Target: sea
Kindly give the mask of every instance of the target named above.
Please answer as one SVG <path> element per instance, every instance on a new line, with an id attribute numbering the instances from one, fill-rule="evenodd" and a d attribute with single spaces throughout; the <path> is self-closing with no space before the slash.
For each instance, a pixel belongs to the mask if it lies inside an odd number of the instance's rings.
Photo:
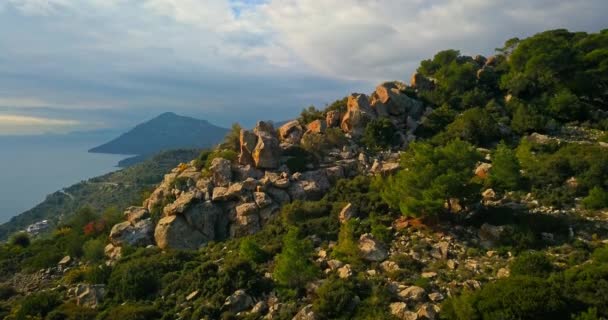
<path id="1" fill-rule="evenodd" d="M 117 162 L 129 156 L 87 153 L 89 149 L 113 139 L 116 133 L 110 132 L 85 133 L 52 134 L 29 136 L 0 136 L 0 223 L 4 223 L 12 217 L 33 207 L 44 200 L 47 195 L 84 180 L 117 170 Z"/>

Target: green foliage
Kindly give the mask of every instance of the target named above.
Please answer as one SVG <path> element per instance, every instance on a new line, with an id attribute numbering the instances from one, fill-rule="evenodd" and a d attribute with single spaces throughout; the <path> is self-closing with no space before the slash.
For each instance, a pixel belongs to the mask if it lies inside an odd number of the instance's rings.
<path id="1" fill-rule="evenodd" d="M 239 247 L 239 254 L 243 259 L 257 263 L 262 263 L 268 259 L 268 255 L 256 242 L 249 238 L 241 240 Z"/>
<path id="2" fill-rule="evenodd" d="M 309 240 L 299 239 L 298 234 L 298 230 L 294 228 L 289 230 L 283 240 L 283 248 L 280 254 L 277 255 L 275 261 L 275 267 L 273 275 L 278 284 L 291 288 L 300 288 L 309 281 L 315 278 L 319 271 L 310 259 L 313 252 L 312 244 Z"/>
<path id="3" fill-rule="evenodd" d="M 344 97 L 344 98 L 335 101 L 330 105 L 325 108 L 325 112 L 332 111 L 338 111 L 342 114 L 343 114 L 347 111 L 347 107 L 348 97 Z"/>
<path id="4" fill-rule="evenodd" d="M 497 123 L 485 109 L 479 108 L 472 108 L 467 110 L 461 115 L 456 118 L 455 121 L 447 126 L 446 134 L 449 139 L 459 139 L 464 140 L 476 145 L 486 145 L 490 144 L 498 139 L 500 135 L 499 129 Z"/>
<path id="5" fill-rule="evenodd" d="M 580 120 L 585 118 L 585 111 L 584 106 L 577 96 L 575 95 L 567 89 L 562 89 L 552 96 L 549 101 L 548 110 L 553 117 L 563 121 Z"/>
<path id="6" fill-rule="evenodd" d="M 91 308 L 78 306 L 73 303 L 64 303 L 64 304 L 55 309 L 47 315 L 46 320 L 85 320 L 94 319 L 97 314 L 97 312 Z"/>
<path id="7" fill-rule="evenodd" d="M 321 317 L 325 319 L 349 319 L 351 314 L 355 307 L 354 303 L 355 295 L 354 286 L 350 281 L 341 279 L 335 277 L 331 277 L 322 284 L 317 291 L 318 296 L 313 305 L 313 309 Z"/>
<path id="8" fill-rule="evenodd" d="M 517 257 L 511 264 L 510 268 L 511 274 L 515 276 L 519 275 L 524 276 L 545 277 L 549 275 L 554 269 L 553 265 L 547 256 L 542 252 L 526 252 Z"/>
<path id="9" fill-rule="evenodd" d="M 357 237 L 355 233 L 357 225 L 357 221 L 352 219 L 341 225 L 338 237 L 338 243 L 333 249 L 332 253 L 333 257 L 339 260 L 352 264 L 356 264 L 360 263 L 360 255 L 358 245 Z"/>
<path id="10" fill-rule="evenodd" d="M 583 199 L 582 203 L 586 208 L 591 209 L 600 209 L 608 207 L 608 192 L 600 187 L 596 186 L 590 190 L 589 195 Z"/>
<path id="11" fill-rule="evenodd" d="M 316 166 L 318 161 L 314 153 L 312 153 L 299 146 L 293 146 L 283 151 L 282 157 L 288 158 L 285 163 L 291 172 L 302 172 L 308 170 L 308 166 L 311 165 Z"/>
<path id="12" fill-rule="evenodd" d="M 397 145 L 399 142 L 399 138 L 397 135 L 397 130 L 388 118 L 378 118 L 372 120 L 366 125 L 361 141 L 368 148 L 375 151 L 388 148 Z"/>
<path id="13" fill-rule="evenodd" d="M 162 314 L 152 306 L 139 304 L 122 304 L 124 305 L 119 305 L 111 309 L 107 312 L 99 317 L 100 320 L 148 320 L 161 319 Z"/>
<path id="14" fill-rule="evenodd" d="M 455 140 L 444 146 L 436 147 L 426 143 L 412 143 L 409 151 L 402 155 L 402 170 L 393 177 L 389 177 L 382 187 L 381 196 L 392 208 L 399 209 L 405 216 L 422 216 L 435 215 L 442 211 L 446 202 L 453 198 L 459 199 L 464 204 L 472 200 L 479 192 L 479 186 L 471 181 L 473 169 L 480 156 L 469 143 L 459 140 Z"/>
<path id="15" fill-rule="evenodd" d="M 415 132 L 416 135 L 423 138 L 429 138 L 433 136 L 441 131 L 451 123 L 453 122 L 457 115 L 457 112 L 453 110 L 446 104 L 445 104 L 440 107 L 433 110 L 428 116 L 424 118 L 422 122 Z"/>
<path id="16" fill-rule="evenodd" d="M 240 152 L 240 134 L 242 127 L 237 123 L 233 123 L 230 130 L 226 135 L 221 143 L 219 144 L 218 149 L 222 149 L 229 150 L 236 152 Z"/>
<path id="17" fill-rule="evenodd" d="M 284 206 L 281 211 L 281 215 L 285 224 L 288 225 L 296 225 L 301 222 L 311 219 L 320 217 L 325 216 L 330 212 L 330 207 L 327 202 L 323 201 L 305 201 L 297 200 Z"/>
<path id="18" fill-rule="evenodd" d="M 28 233 L 24 232 L 18 232 L 11 236 L 10 240 L 9 238 L 9 243 L 12 245 L 19 246 L 24 248 L 29 246 L 31 242 L 30 238 Z"/>
<path id="19" fill-rule="evenodd" d="M 105 255 L 104 251 L 105 245 L 105 241 L 102 239 L 91 239 L 83 244 L 83 256 L 91 262 L 99 262 L 105 259 Z"/>
<path id="20" fill-rule="evenodd" d="M 44 291 L 29 295 L 17 306 L 17 310 L 15 314 L 15 320 L 21 320 L 30 319 L 37 316 L 43 318 L 50 312 L 55 308 L 61 304 L 61 298 L 57 293 Z"/>
<path id="21" fill-rule="evenodd" d="M 298 119 L 299 121 L 302 125 L 306 125 L 316 120 L 324 120 L 325 118 L 322 110 L 317 109 L 316 107 L 311 105 L 307 108 L 303 109 Z"/>
<path id="22" fill-rule="evenodd" d="M 514 151 L 502 141 L 497 147 L 492 156 L 492 167 L 489 173 L 489 182 L 491 186 L 499 190 L 517 190 L 521 183 L 521 177 L 519 161 L 516 156 Z"/>

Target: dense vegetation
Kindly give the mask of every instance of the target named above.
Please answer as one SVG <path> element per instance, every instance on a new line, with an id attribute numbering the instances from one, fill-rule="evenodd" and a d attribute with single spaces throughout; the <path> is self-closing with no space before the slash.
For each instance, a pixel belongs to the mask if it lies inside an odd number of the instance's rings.
<path id="1" fill-rule="evenodd" d="M 601 240 L 608 235 L 604 220 L 586 220 L 608 206 L 608 151 L 596 142 L 606 138 L 608 105 L 608 30 L 593 35 L 554 29 L 523 40 L 510 39 L 493 58 L 467 57 L 454 50 L 443 51 L 422 63 L 417 72 L 433 83 L 407 93 L 434 108 L 415 132 L 422 139 L 408 145 L 401 155 L 401 171 L 390 177 L 359 176 L 338 181 L 319 201 L 295 201 L 282 207 L 281 212 L 256 234 L 219 243 L 211 243 L 197 251 L 161 251 L 157 248 L 127 248 L 116 265 L 108 268 L 103 262 L 102 248 L 110 226 L 119 214 L 96 205 L 67 220 L 49 237 L 33 241 L 19 233 L 0 247 L 0 271 L 5 275 L 51 267 L 66 254 L 85 262 L 60 279 L 65 285 L 79 282 L 107 285 L 107 300 L 96 310 L 84 309 L 59 299 L 51 290 L 22 297 L 10 287 L 0 287 L 0 312 L 9 319 L 86 319 L 258 319 L 255 313 L 237 315 L 224 305 L 226 297 L 241 289 L 255 297 L 273 296 L 283 305 L 276 319 L 290 319 L 307 303 L 321 319 L 390 319 L 391 282 L 396 281 L 428 289 L 436 285 L 420 274 L 424 270 L 436 271 L 438 280 L 467 279 L 485 283 L 481 288 L 450 287 L 451 297 L 442 303 L 441 319 L 600 319 L 608 317 L 608 248 Z M 445 273 L 445 262 L 427 265 L 410 255 L 396 254 L 390 258 L 398 268 L 385 274 L 368 273 L 379 264 L 363 260 L 357 242 L 360 236 L 369 233 L 381 243 L 391 244 L 396 236 L 395 221 L 422 224 L 421 229 L 412 229 L 408 243 L 423 253 L 433 249 L 420 241 L 420 234 L 437 229 L 439 233 L 477 231 L 489 223 L 501 231 L 501 237 L 488 245 L 465 237 L 465 258 L 497 255 L 509 258 L 510 276 L 498 279 L 459 268 Z M 370 121 L 359 143 L 373 153 L 397 146 L 394 127 L 384 120 Z M 327 149 L 346 143 L 338 130 L 303 141 L 293 155 L 320 158 Z M 205 151 L 195 159 L 198 168 L 205 168 L 216 155 L 234 159 L 239 126 L 235 126 L 224 142 L 226 150 Z M 332 273 L 326 275 L 315 260 L 322 250 L 350 266 L 353 275 L 343 280 Z M 526 206 L 508 206 L 500 202 L 480 201 L 483 190 L 488 189 L 516 204 L 521 200 L 562 210 L 555 214 L 530 212 Z M 328 110 L 345 111 L 346 101 L 340 99 L 326 109 L 306 108 L 299 119 L 304 124 L 324 117 Z M 341 222 L 338 214 L 350 202 L 358 218 Z M 474 173 L 480 162 L 493 162 L 490 172 Z M 540 138 L 531 132 L 547 133 L 561 138 Z M 293 168 L 301 168 L 304 164 L 293 162 Z M 572 230 L 582 230 L 576 238 Z M 598 231 L 587 236 L 586 230 Z"/>

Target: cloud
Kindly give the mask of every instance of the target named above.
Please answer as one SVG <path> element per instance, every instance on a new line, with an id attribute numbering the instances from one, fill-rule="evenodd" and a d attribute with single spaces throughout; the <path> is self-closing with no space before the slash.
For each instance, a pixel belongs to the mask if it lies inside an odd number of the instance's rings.
<path id="1" fill-rule="evenodd" d="M 566 28 L 573 30 L 596 31 L 606 27 L 603 13 L 608 11 L 606 0 L 537 0 L 280 0 L 7 0 L 0 4 L 0 97 L 11 97 L 13 106 L 31 106 L 43 101 L 47 106 L 69 108 L 111 108 L 132 110 L 136 122 L 155 113 L 169 110 L 201 117 L 226 125 L 233 121 L 251 123 L 261 115 L 269 115 L 276 120 L 292 117 L 303 107 L 312 104 L 323 105 L 354 91 L 370 91 L 378 81 L 396 79 L 406 80 L 420 62 L 442 49 L 455 48 L 466 54 L 490 54 L 507 39 L 515 36 L 524 37 L 547 29 Z M 0 99 L 0 105 L 11 105 L 10 101 Z"/>
<path id="2" fill-rule="evenodd" d="M 4 135 L 9 134 L 38 134 L 48 132 L 66 132 L 80 125 L 78 121 L 66 119 L 56 119 L 37 117 L 8 114 L 0 114 L 0 134 Z"/>

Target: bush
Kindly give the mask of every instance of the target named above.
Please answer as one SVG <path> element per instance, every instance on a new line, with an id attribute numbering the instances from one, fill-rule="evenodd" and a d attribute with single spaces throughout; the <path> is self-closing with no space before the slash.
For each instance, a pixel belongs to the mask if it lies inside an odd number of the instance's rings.
<path id="1" fill-rule="evenodd" d="M 325 319 L 348 319 L 355 307 L 354 300 L 356 295 L 354 291 L 355 287 L 350 281 L 337 278 L 331 277 L 322 284 L 317 291 L 318 298 L 313 303 L 313 309 L 321 317 Z"/>
<path id="2" fill-rule="evenodd" d="M 4 285 L 0 285 L 0 300 L 6 300 L 17 294 L 17 292 L 13 287 L 9 285 L 3 284 Z"/>
<path id="3" fill-rule="evenodd" d="M 331 209 L 327 202 L 323 201 L 305 201 L 297 200 L 284 206 L 281 211 L 281 215 L 285 224 L 290 225 L 296 225 L 304 221 L 325 216 L 327 216 Z"/>
<path id="4" fill-rule="evenodd" d="M 461 115 L 456 118 L 455 121 L 448 125 L 446 129 L 446 134 L 449 139 L 460 139 L 476 145 L 488 145 L 496 141 L 500 136 L 498 125 L 492 117 L 485 109 L 479 108 L 473 108 L 467 110 Z"/>
<path id="5" fill-rule="evenodd" d="M 47 314 L 61 304 L 61 300 L 60 296 L 56 293 L 52 292 L 39 292 L 26 296 L 17 307 L 17 311 L 15 314 L 15 319 L 19 320 L 23 320 L 30 319 L 34 317 L 40 317 L 44 318 Z"/>
<path id="6" fill-rule="evenodd" d="M 73 303 L 65 303 L 54 310 L 47 315 L 46 320 L 83 320 L 94 319 L 97 314 L 97 312 L 91 308 L 78 306 Z"/>
<path id="7" fill-rule="evenodd" d="M 152 306 L 136 304 L 123 304 L 125 305 L 120 305 L 113 308 L 100 317 L 101 320 L 149 320 L 160 319 L 162 315 L 158 310 Z"/>
<path id="8" fill-rule="evenodd" d="M 588 196 L 583 199 L 582 202 L 585 208 L 592 209 L 602 209 L 608 207 L 608 192 L 601 188 L 596 186 L 590 191 Z"/>
<path id="9" fill-rule="evenodd" d="M 492 157 L 492 167 L 489 174 L 489 182 L 491 186 L 499 190 L 505 191 L 506 190 L 517 190 L 521 182 L 521 175 L 519 162 L 514 152 L 502 141 L 498 146 Z"/>
<path id="10" fill-rule="evenodd" d="M 359 251 L 357 238 L 355 232 L 357 221 L 352 219 L 341 225 L 340 230 L 338 237 L 338 243 L 334 248 L 332 254 L 334 258 L 353 264 L 360 263 L 360 255 Z"/>
<path id="11" fill-rule="evenodd" d="M 298 239 L 298 229 L 290 229 L 284 238 L 282 252 L 276 256 L 275 268 L 273 274 L 276 281 L 281 285 L 291 288 L 300 288 L 309 281 L 315 278 L 319 271 L 317 267 L 310 259 L 312 255 L 313 251 L 312 243 L 308 240 Z"/>
<path id="12" fill-rule="evenodd" d="M 241 240 L 239 247 L 239 255 L 243 258 L 249 261 L 256 263 L 262 263 L 268 259 L 268 254 L 256 243 L 252 240 L 248 238 Z"/>
<path id="13" fill-rule="evenodd" d="M 399 143 L 399 138 L 397 135 L 397 130 L 388 118 L 378 118 L 372 120 L 366 125 L 361 141 L 366 147 L 373 151 L 376 151 L 394 146 Z"/>
<path id="14" fill-rule="evenodd" d="M 117 265 L 112 272 L 109 281 L 109 290 L 114 296 L 117 301 L 133 300 L 143 300 L 153 298 L 160 288 L 159 277 L 160 279 L 159 266 L 154 263 L 143 261 L 134 260 Z"/>
<path id="15" fill-rule="evenodd" d="M 99 262 L 105 259 L 105 255 L 104 251 L 105 245 L 105 241 L 101 239 L 93 239 L 84 243 L 83 248 L 83 256 L 89 261 L 94 263 Z"/>
<path id="16" fill-rule="evenodd" d="M 323 111 L 319 110 L 314 106 L 310 106 L 307 108 L 303 109 L 298 119 L 300 123 L 301 124 L 305 126 L 310 123 L 316 120 L 321 120 L 325 119 L 323 112 Z"/>
<path id="17" fill-rule="evenodd" d="M 540 252 L 526 252 L 517 257 L 512 263 L 510 269 L 512 275 L 530 276 L 543 278 L 548 276 L 554 269 L 552 264 L 548 257 L 544 253 Z"/>
<path id="18" fill-rule="evenodd" d="M 24 248 L 29 246 L 31 242 L 29 234 L 25 232 L 18 232 L 11 236 L 10 240 L 9 238 L 9 243 L 13 245 L 19 246 L 23 248 Z"/>

